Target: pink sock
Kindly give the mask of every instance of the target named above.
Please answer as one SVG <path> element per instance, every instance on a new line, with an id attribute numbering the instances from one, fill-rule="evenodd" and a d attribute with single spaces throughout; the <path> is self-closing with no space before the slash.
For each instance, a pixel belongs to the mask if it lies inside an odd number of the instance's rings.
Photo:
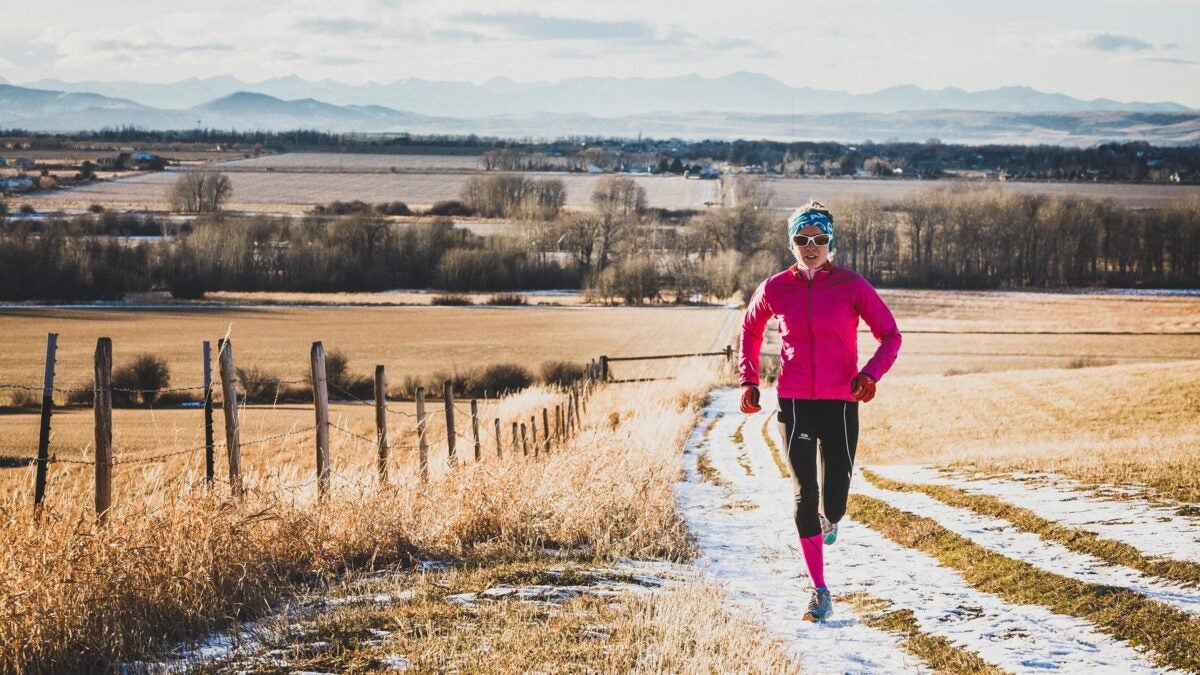
<path id="1" fill-rule="evenodd" d="M 818 534 L 811 537 L 799 539 L 800 544 L 814 588 L 825 588 L 823 557 L 823 534 Z"/>

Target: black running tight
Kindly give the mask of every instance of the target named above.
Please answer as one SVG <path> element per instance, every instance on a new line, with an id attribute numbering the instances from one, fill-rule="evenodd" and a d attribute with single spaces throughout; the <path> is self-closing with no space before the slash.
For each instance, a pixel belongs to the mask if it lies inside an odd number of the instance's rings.
<path id="1" fill-rule="evenodd" d="M 804 539 L 822 533 L 817 512 L 821 512 L 831 521 L 836 523 L 844 516 L 858 437 L 858 403 L 833 400 L 811 400 L 780 398 L 778 418 L 791 471 L 795 500 L 794 518 L 799 536 Z"/>

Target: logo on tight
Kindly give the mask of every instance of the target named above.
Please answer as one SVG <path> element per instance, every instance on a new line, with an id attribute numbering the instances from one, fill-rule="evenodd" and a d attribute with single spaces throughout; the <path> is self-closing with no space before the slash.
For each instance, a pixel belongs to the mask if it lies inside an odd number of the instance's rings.
<path id="1" fill-rule="evenodd" d="M 807 441 L 811 440 L 810 436 L 808 434 L 804 433 L 800 433 L 795 437 L 799 440 L 803 440 Z"/>

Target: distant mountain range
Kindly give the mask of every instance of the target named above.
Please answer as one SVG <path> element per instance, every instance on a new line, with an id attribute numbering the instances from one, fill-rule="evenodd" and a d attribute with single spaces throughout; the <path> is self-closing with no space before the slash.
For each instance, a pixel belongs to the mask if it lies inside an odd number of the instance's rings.
<path id="1" fill-rule="evenodd" d="M 48 89 L 0 84 L 0 127 L 46 131 L 70 131 L 130 125 L 151 129 L 215 128 L 257 130 L 315 129 L 336 132 L 406 132 L 549 138 L 577 135 L 638 136 L 694 138 L 759 138 L 848 141 L 877 140 L 921 141 L 936 137 L 945 142 L 1086 145 L 1107 141 L 1147 141 L 1158 144 L 1200 144 L 1200 112 L 1174 103 L 1123 103 L 1102 99 L 1086 101 L 1018 86 L 975 93 L 951 88 L 932 92 L 915 87 L 895 87 L 868 95 L 792 88 L 762 75 L 740 74 L 721 78 L 612 79 L 608 78 L 574 79 L 552 84 L 494 80 L 484 85 L 406 80 L 389 85 L 347 85 L 327 80 L 311 82 L 298 78 L 279 78 L 251 85 L 229 77 L 154 85 L 131 83 L 58 83 L 60 88 Z M 237 89 L 230 87 L 269 89 L 283 95 Z"/>
<path id="2" fill-rule="evenodd" d="M 1106 99 L 1084 100 L 1017 86 L 974 92 L 953 88 L 927 90 L 908 84 L 865 94 L 794 87 L 762 74 L 743 72 L 711 79 L 696 75 L 665 78 L 571 78 L 556 82 L 520 83 L 501 77 L 480 85 L 409 78 L 390 83 L 353 85 L 327 79 L 313 81 L 294 76 L 274 78 L 251 84 L 231 76 L 183 80 L 167 84 L 117 82 L 42 80 L 24 85 L 31 88 L 80 93 L 85 92 L 134 101 L 155 108 L 190 108 L 238 92 L 258 93 L 286 100 L 315 99 L 336 105 L 381 106 L 433 116 L 475 117 L 545 113 L 574 113 L 613 117 L 659 112 L 721 111 L 754 114 L 822 114 L 834 112 L 880 113 L 923 110 L 960 110 L 1027 113 L 1040 112 L 1124 111 L 1129 112 L 1190 112 L 1188 107 L 1169 102 L 1120 102 Z"/>

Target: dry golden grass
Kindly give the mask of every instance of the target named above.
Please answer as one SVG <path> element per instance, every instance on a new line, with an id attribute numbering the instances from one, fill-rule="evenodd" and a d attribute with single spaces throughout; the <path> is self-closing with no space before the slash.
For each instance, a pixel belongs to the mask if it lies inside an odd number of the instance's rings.
<path id="1" fill-rule="evenodd" d="M 677 455 L 715 378 L 711 368 L 689 368 L 690 376 L 667 382 L 601 389 L 590 403 L 584 431 L 568 446 L 534 461 L 469 463 L 455 471 L 435 471 L 429 483 L 420 487 L 402 474 L 393 489 L 378 490 L 369 471 L 342 473 L 350 482 L 339 487 L 325 504 L 317 506 L 312 485 L 293 492 L 261 480 L 241 504 L 181 484 L 166 491 L 143 485 L 150 498 L 138 500 L 129 486 L 126 501 L 117 501 L 106 526 L 96 526 L 87 510 L 50 504 L 39 525 L 22 499 L 2 508 L 0 576 L 6 596 L 0 616 L 0 670 L 11 672 L 106 669 L 179 637 L 216 628 L 236 618 L 262 613 L 287 590 L 348 572 L 429 557 L 493 560 L 526 556 L 548 546 L 591 559 L 656 557 L 683 560 L 692 554 L 690 539 L 676 511 L 672 483 L 682 475 Z M 502 404 L 517 417 L 541 408 L 545 393 L 533 390 Z"/>
<path id="2" fill-rule="evenodd" d="M 719 308 L 640 308 L 280 307 L 223 307 L 100 309 L 24 308 L 0 309 L 0 330 L 10 346 L 0 358 L 0 380 L 40 386 L 47 331 L 60 333 L 56 384 L 63 389 L 86 385 L 91 380 L 96 339 L 104 335 L 113 338 L 114 363 L 118 365 L 143 351 L 163 356 L 170 367 L 173 387 L 201 385 L 201 342 L 231 335 L 237 366 L 263 368 L 286 380 L 302 378 L 309 370 L 310 343 L 321 340 L 327 350 L 337 349 L 349 356 L 351 371 L 366 375 L 378 364 L 386 365 L 389 382 L 398 383 L 407 377 L 497 363 L 518 363 L 536 371 L 545 360 L 584 363 L 605 353 L 612 356 L 709 351 L 730 345 L 738 312 Z M 613 371 L 623 378 L 642 371 L 632 364 L 622 364 Z"/>
<path id="3" fill-rule="evenodd" d="M 413 290 L 407 291 L 336 293 L 247 292 L 226 291 L 206 293 L 204 302 L 219 305 L 275 305 L 342 306 L 349 305 L 372 306 L 427 306 L 432 304 L 435 298 L 449 295 L 462 298 L 475 305 L 485 305 L 493 298 L 503 295 L 518 295 L 524 298 L 529 306 L 558 306 L 573 307 L 587 305 L 587 295 L 581 292 L 571 291 L 499 293 L 449 293 Z M 196 305 L 191 301 L 174 301 L 166 293 L 151 293 L 138 296 L 139 301 L 156 304 L 163 303 L 167 304 Z"/>
<path id="4" fill-rule="evenodd" d="M 1200 439 L 1200 360 L 1178 362 L 1123 365 L 1096 368 L 1017 371 L 947 377 L 932 375 L 883 379 L 878 397 L 859 411 L 863 427 L 859 449 L 861 460 L 868 463 L 920 462 L 941 465 L 965 464 L 988 470 L 1008 471 L 1013 469 L 1055 471 L 1093 482 L 1148 485 L 1185 501 L 1200 501 L 1200 458 L 1194 451 Z"/>
<path id="5" fill-rule="evenodd" d="M 620 581 L 622 576 L 570 564 L 547 568 L 546 563 L 522 562 L 400 576 L 351 585 L 343 591 L 355 597 L 409 598 L 384 607 L 371 602 L 351 604 L 297 621 L 282 619 L 256 631 L 261 648 L 231 660 L 207 664 L 202 672 L 226 672 L 262 668 L 264 663 L 287 671 L 372 672 L 403 659 L 411 673 L 460 672 L 518 673 L 533 672 L 713 672 L 798 673 L 796 661 L 788 657 L 780 643 L 741 610 L 726 610 L 722 590 L 689 574 L 680 583 L 646 594 L 624 593 L 613 598 L 590 595 L 554 602 L 526 602 L 509 596 L 461 603 L 452 597 L 493 588 L 587 586 L 608 579 Z"/>
<path id="6" fill-rule="evenodd" d="M 219 168 L 223 171 L 299 171 L 331 173 L 336 172 L 361 173 L 402 171 L 406 172 L 417 171 L 444 172 L 449 170 L 462 171 L 482 171 L 480 155 L 363 154 L 327 153 L 314 153 L 296 152 L 246 159 L 240 159 L 223 163 Z"/>
<path id="7" fill-rule="evenodd" d="M 1200 332 L 1200 296 L 1166 296 L 980 291 L 948 291 L 884 289 L 879 292 L 895 315 L 902 331 L 1073 332 L 1128 332 L 1169 333 Z"/>
<path id="8" fill-rule="evenodd" d="M 842 197 L 863 196 L 880 199 L 884 204 L 895 204 L 914 195 L 939 187 L 957 188 L 982 187 L 1008 193 L 1060 196 L 1074 195 L 1102 199 L 1114 199 L 1124 206 L 1135 208 L 1154 208 L 1199 192 L 1200 188 L 1193 186 L 1137 184 L 1073 183 L 997 181 L 980 182 L 877 179 L 771 178 L 766 180 L 766 185 L 772 192 L 772 204 L 789 210 L 814 199 L 826 203 Z"/>
<path id="9" fill-rule="evenodd" d="M 365 173 L 339 173 L 335 165 L 327 173 L 251 172 L 229 172 L 234 189 L 226 209 L 265 212 L 295 212 L 337 200 L 345 201 L 360 200 L 370 203 L 402 201 L 415 208 L 426 208 L 439 201 L 459 199 L 463 184 L 474 175 L 468 171 L 404 173 L 377 172 Z M 28 201 L 39 209 L 58 208 L 84 208 L 93 202 L 110 208 L 163 210 L 167 208 L 166 190 L 179 176 L 177 170 L 133 175 L 118 181 L 108 181 L 69 189 L 29 195 Z M 717 198 L 718 181 L 689 180 L 674 176 L 634 176 L 633 180 L 646 189 L 648 206 L 673 209 L 700 208 Z M 560 179 L 566 184 L 566 207 L 573 209 L 591 209 L 591 195 L 602 175 L 555 173 L 531 173 L 530 177 Z"/>

